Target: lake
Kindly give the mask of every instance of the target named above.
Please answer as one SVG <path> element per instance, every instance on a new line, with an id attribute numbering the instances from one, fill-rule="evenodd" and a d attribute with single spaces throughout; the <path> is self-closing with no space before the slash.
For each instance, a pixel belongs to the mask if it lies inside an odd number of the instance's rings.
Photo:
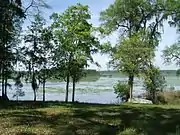
<path id="1" fill-rule="evenodd" d="M 129 78 L 123 77 L 100 77 L 97 81 L 93 82 L 81 82 L 77 83 L 76 87 L 76 91 L 75 100 L 80 102 L 97 103 L 103 103 L 107 104 L 114 103 L 118 103 L 121 101 L 120 100 L 116 98 L 117 94 L 114 94 L 113 86 L 118 80 L 121 81 L 125 81 Z M 47 82 L 46 87 L 46 101 L 64 101 L 65 97 L 65 87 L 66 83 L 64 82 Z M 175 87 L 175 90 L 180 90 L 180 80 L 178 77 L 174 76 L 168 76 L 170 77 L 166 77 L 167 83 L 167 89 L 171 87 Z M 33 100 L 33 92 L 31 88 L 31 85 L 29 84 L 24 83 L 23 91 L 25 91 L 25 96 L 19 97 L 18 96 L 18 100 Z M 141 79 L 135 78 L 133 96 L 137 96 L 141 94 L 145 91 L 143 85 L 143 83 Z M 9 99 L 14 100 L 16 100 L 16 96 L 14 99 L 13 96 L 15 94 L 15 90 L 12 90 L 8 89 L 8 95 Z M 42 100 L 42 88 L 39 88 L 38 92 L 37 93 L 37 100 Z M 71 100 L 72 93 L 71 92 L 72 88 L 72 84 L 70 84 L 70 87 L 69 100 Z"/>

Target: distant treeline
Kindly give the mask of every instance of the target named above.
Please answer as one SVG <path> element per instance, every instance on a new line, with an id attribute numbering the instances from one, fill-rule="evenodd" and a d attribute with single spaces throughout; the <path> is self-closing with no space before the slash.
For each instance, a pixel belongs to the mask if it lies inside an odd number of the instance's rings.
<path id="1" fill-rule="evenodd" d="M 83 80 L 87 80 L 85 79 L 94 77 L 97 79 L 95 79 L 96 81 L 99 77 L 103 76 L 101 77 L 114 77 L 123 76 L 127 76 L 122 73 L 118 71 L 113 70 L 109 71 L 99 71 L 91 69 L 86 69 L 88 70 L 84 70 L 85 74 L 85 75 L 81 80 L 81 81 Z M 176 76 L 176 72 L 178 71 L 175 70 L 161 70 L 161 73 L 165 76 Z M 26 75 L 28 73 L 25 71 L 20 71 L 22 75 Z M 55 82 L 56 80 L 53 76 L 48 80 L 50 81 L 54 80 Z M 52 71 L 54 72 L 55 75 L 56 73 L 56 71 Z M 10 78 L 13 79 L 13 78 L 14 77 Z M 59 81 L 58 79 L 57 81 Z"/>
<path id="2" fill-rule="evenodd" d="M 166 76 L 167 75 L 171 75 L 176 76 L 176 74 L 177 70 L 161 70 L 161 73 Z"/>
<path id="3" fill-rule="evenodd" d="M 84 78 L 92 78 L 89 80 L 93 79 L 91 80 L 96 80 L 101 76 L 101 72 L 96 71 L 98 70 L 89 69 L 85 69 L 84 72 L 84 76 L 81 80 L 81 81 L 84 80 L 82 81 L 87 80 Z M 53 68 L 51 69 L 49 69 L 49 73 L 51 74 L 49 77 L 48 81 L 63 81 L 63 77 L 62 79 L 57 79 L 57 77 L 59 73 L 59 71 L 57 69 Z M 28 75 L 28 71 L 15 71 L 18 72 L 23 76 L 25 77 L 23 77 L 25 80 L 27 73 Z M 15 74 L 13 75 L 12 75 L 11 79 L 15 78 L 12 76 L 16 76 L 16 74 Z"/>
<path id="4" fill-rule="evenodd" d="M 127 76 L 122 73 L 118 71 L 112 70 L 110 71 L 99 71 L 100 75 L 103 76 Z M 160 72 L 165 76 L 176 76 L 176 74 L 177 70 L 161 70 Z"/>

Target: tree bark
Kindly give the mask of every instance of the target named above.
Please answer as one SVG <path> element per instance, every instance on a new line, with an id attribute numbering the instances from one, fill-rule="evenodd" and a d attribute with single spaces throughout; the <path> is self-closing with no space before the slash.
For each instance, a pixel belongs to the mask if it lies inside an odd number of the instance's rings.
<path id="1" fill-rule="evenodd" d="M 73 77 L 73 85 L 72 98 L 72 102 L 76 101 L 75 100 L 75 79 Z"/>
<path id="2" fill-rule="evenodd" d="M 5 77 L 5 95 L 7 98 L 7 81 L 8 81 L 7 77 Z"/>
<path id="3" fill-rule="evenodd" d="M 45 102 L 45 79 L 43 82 L 43 102 Z"/>
<path id="4" fill-rule="evenodd" d="M 5 94 L 4 91 L 4 66 L 2 66 L 2 96 L 3 98 Z"/>
<path id="5" fill-rule="evenodd" d="M 35 76 L 34 69 L 33 69 L 32 82 L 32 87 L 34 94 L 34 101 L 36 101 L 36 95 L 37 85 Z"/>
<path id="6" fill-rule="evenodd" d="M 66 82 L 67 80 L 66 85 L 66 91 L 65 102 L 67 103 L 68 102 L 68 98 L 69 86 L 69 80 L 70 82 L 69 78 L 70 78 L 68 73 L 67 78 Z"/>
<path id="7" fill-rule="evenodd" d="M 129 75 L 129 82 L 128 80 L 129 88 L 129 95 L 130 101 L 132 101 L 133 95 L 133 85 L 134 79 L 134 75 Z"/>
<path id="8" fill-rule="evenodd" d="M 36 102 L 36 90 L 33 90 L 34 94 L 34 102 Z"/>

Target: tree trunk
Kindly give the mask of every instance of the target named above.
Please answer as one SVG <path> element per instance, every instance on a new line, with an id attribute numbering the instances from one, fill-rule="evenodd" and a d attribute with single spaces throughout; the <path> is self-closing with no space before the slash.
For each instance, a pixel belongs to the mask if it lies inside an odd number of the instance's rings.
<path id="1" fill-rule="evenodd" d="M 43 82 L 43 102 L 45 102 L 45 79 Z"/>
<path id="2" fill-rule="evenodd" d="M 130 94 L 128 93 L 126 96 L 125 102 L 129 102 L 128 101 L 130 97 Z"/>
<path id="3" fill-rule="evenodd" d="M 4 66 L 2 66 L 2 96 L 3 98 L 5 94 L 4 91 Z"/>
<path id="4" fill-rule="evenodd" d="M 155 90 L 150 90 L 152 91 L 151 94 L 152 98 L 152 102 L 153 104 L 157 104 L 156 95 L 156 94 Z"/>
<path id="5" fill-rule="evenodd" d="M 75 100 L 75 79 L 73 77 L 73 85 L 72 98 L 72 102 L 76 101 Z"/>
<path id="6" fill-rule="evenodd" d="M 36 95 L 37 85 L 35 76 L 34 69 L 33 69 L 32 82 L 32 87 L 34 94 L 34 101 L 36 101 Z"/>
<path id="7" fill-rule="evenodd" d="M 5 95 L 7 98 L 7 81 L 8 81 L 6 76 L 5 81 Z"/>
<path id="8" fill-rule="evenodd" d="M 33 90 L 34 94 L 34 102 L 36 102 L 36 90 Z"/>
<path id="9" fill-rule="evenodd" d="M 129 88 L 129 95 L 130 101 L 132 101 L 133 95 L 133 87 L 134 75 L 129 75 L 129 82 L 128 80 Z"/>
<path id="10" fill-rule="evenodd" d="M 65 102 L 67 103 L 68 102 L 68 98 L 69 86 L 69 80 L 70 82 L 69 77 L 70 79 L 69 75 L 67 75 L 67 79 L 66 82 L 67 80 L 66 85 L 66 91 Z"/>

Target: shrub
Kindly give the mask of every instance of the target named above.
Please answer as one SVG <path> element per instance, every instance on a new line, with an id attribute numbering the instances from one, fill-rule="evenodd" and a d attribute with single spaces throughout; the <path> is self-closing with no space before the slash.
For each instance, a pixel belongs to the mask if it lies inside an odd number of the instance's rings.
<path id="1" fill-rule="evenodd" d="M 159 92 L 157 95 L 157 99 L 159 103 L 164 104 L 180 104 L 180 91 L 165 91 L 163 92 Z"/>
<path id="2" fill-rule="evenodd" d="M 166 102 L 169 104 L 180 104 L 180 91 L 166 91 L 168 92 L 163 92 L 164 97 Z"/>
<path id="3" fill-rule="evenodd" d="M 121 98 L 121 100 L 127 102 L 129 98 L 129 85 L 128 84 L 124 82 L 118 81 L 118 83 L 114 85 L 114 88 L 113 86 L 115 93 L 116 95 L 117 93 L 117 98 Z"/>

